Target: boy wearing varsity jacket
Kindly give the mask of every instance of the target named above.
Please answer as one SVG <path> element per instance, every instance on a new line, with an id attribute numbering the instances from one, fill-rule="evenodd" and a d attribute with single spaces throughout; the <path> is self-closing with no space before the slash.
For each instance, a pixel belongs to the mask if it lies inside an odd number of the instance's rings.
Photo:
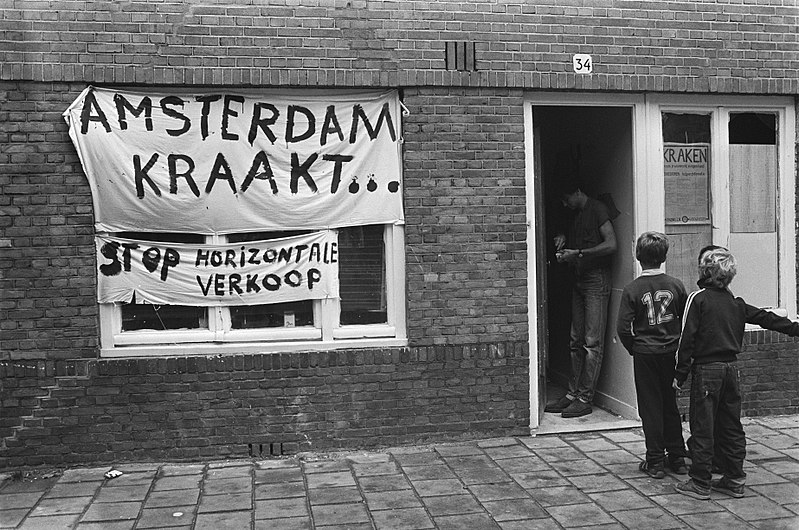
<path id="1" fill-rule="evenodd" d="M 617 321 L 617 336 L 633 358 L 634 375 L 639 412 L 645 437 L 646 455 L 638 468 L 653 478 L 664 478 L 666 465 L 679 475 L 688 473 L 684 458 L 686 453 L 682 432 L 682 426 L 673 386 L 675 354 L 678 348 L 683 312 L 687 297 L 683 282 L 660 271 L 660 266 L 665 260 L 669 245 L 667 235 L 657 232 L 646 232 L 639 237 L 636 244 L 636 258 L 641 264 L 643 271 L 639 277 L 625 287 L 622 293 Z"/>
<path id="2" fill-rule="evenodd" d="M 743 496 L 746 475 L 743 466 L 746 450 L 745 434 L 740 420 L 741 410 L 741 397 L 738 368 L 735 360 L 742 349 L 745 325 L 749 323 L 793 336 L 799 336 L 799 323 L 747 304 L 743 299 L 734 297 L 727 287 L 737 273 L 735 258 L 727 249 L 718 248 L 702 254 L 699 266 L 700 290 L 691 293 L 687 302 L 673 385 L 676 390 L 683 385 L 690 371 L 691 377 L 690 409 L 691 455 L 690 480 L 675 485 L 677 492 L 699 499 L 709 499 L 711 488 L 735 498 Z M 711 467 L 714 455 L 714 444 L 724 475 L 720 479 L 712 480 Z"/>

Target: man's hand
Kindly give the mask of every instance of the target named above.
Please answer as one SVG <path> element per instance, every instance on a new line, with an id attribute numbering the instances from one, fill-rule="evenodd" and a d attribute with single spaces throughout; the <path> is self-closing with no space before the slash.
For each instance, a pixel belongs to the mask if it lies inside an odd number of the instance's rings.
<path id="1" fill-rule="evenodd" d="M 676 378 L 675 378 L 672 383 L 672 387 L 678 394 L 681 390 L 681 388 Z"/>
<path id="2" fill-rule="evenodd" d="M 557 252 L 563 249 L 565 245 L 566 241 L 565 235 L 561 234 L 559 234 L 554 237 L 555 248 Z"/>
<path id="3" fill-rule="evenodd" d="M 559 263 L 571 263 L 575 262 L 579 259 L 579 255 L 580 251 L 573 249 L 564 249 L 556 252 L 556 257 Z"/>

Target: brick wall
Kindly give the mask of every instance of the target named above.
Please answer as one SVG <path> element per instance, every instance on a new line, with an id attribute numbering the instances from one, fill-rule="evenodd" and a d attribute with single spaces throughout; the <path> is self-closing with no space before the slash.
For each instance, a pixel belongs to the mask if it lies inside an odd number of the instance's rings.
<path id="1" fill-rule="evenodd" d="M 459 88 L 447 89 L 405 89 L 404 100 L 411 113 L 404 121 L 404 193 L 406 217 L 406 261 L 409 337 L 413 344 L 463 344 L 527 339 L 526 200 L 522 95 L 521 91 Z"/>
<path id="2" fill-rule="evenodd" d="M 407 321 L 412 346 L 493 343 L 527 339 L 526 235 L 522 99 L 521 91 L 459 88 L 405 89 L 405 104 L 412 112 L 405 120 L 403 161 L 407 220 L 406 270 L 409 311 Z M 0 315 L 0 359 L 66 359 L 97 356 L 98 337 L 92 207 L 90 190 L 61 115 L 83 87 L 79 84 L 59 85 L 48 83 L 0 83 L 0 96 L 7 100 L 0 112 L 0 139 L 9 148 L 0 155 L 0 182 L 2 186 L 3 236 L 11 247 L 0 250 L 4 291 Z"/>
<path id="3" fill-rule="evenodd" d="M 81 83 L 0 82 L 0 133 L 7 148 L 0 156 L 0 180 L 4 212 L 3 237 L 10 246 L 0 251 L 3 274 L 0 398 L 0 466 L 86 462 L 97 460 L 245 456 L 280 443 L 284 451 L 408 443 L 422 440 L 526 433 L 529 426 L 524 172 L 521 92 L 467 88 L 405 89 L 405 105 L 411 110 L 404 127 L 409 348 L 272 355 L 121 360 L 98 360 L 98 332 L 91 195 L 61 114 L 84 87 Z"/>
<path id="4" fill-rule="evenodd" d="M 94 256 L 92 251 L 94 234 L 91 194 L 74 148 L 69 141 L 66 124 L 60 115 L 80 92 L 80 85 L 29 83 L 0 83 L 0 194 L 0 224 L 4 246 L 0 250 L 2 297 L 0 301 L 0 359 L 61 359 L 96 356 L 98 343 Z"/>
<path id="5" fill-rule="evenodd" d="M 523 98 L 526 89 L 776 94 L 799 94 L 799 7 L 781 2 L 650 2 L 626 0 L 507 2 L 384 2 L 369 0 L 208 2 L 135 0 L 110 2 L 0 0 L 0 288 L 0 466 L 159 458 L 180 459 L 247 455 L 253 452 L 363 446 L 524 432 L 529 423 Z M 146 86 L 383 87 L 400 88 L 410 113 L 404 120 L 403 160 L 406 212 L 406 269 L 409 347 L 405 349 L 125 360 L 99 360 L 91 195 L 61 114 L 87 84 Z M 797 412 L 795 342 L 775 335 L 755 333 L 744 361 L 746 415 Z M 447 42 L 474 42 L 475 69 L 447 70 Z M 570 59 L 575 52 L 594 55 L 594 75 L 574 75 Z"/>
<path id="6" fill-rule="evenodd" d="M 0 0 L 4 16 L 0 23 L 1 79 L 128 84 L 351 86 L 439 86 L 444 85 L 639 91 L 796 94 L 799 90 L 799 7 L 794 2 L 762 1 L 538 0 L 534 2 L 459 1 L 295 0 L 251 0 L 240 2 L 174 0 L 109 2 Z M 476 71 L 446 71 L 446 42 L 467 41 L 475 43 Z M 593 76 L 574 75 L 570 61 L 574 53 L 592 53 L 595 63 Z"/>
<path id="7" fill-rule="evenodd" d="M 178 460 L 254 456 L 345 447 L 372 447 L 424 441 L 527 434 L 529 411 L 527 406 L 529 354 L 525 343 L 502 343 L 475 347 L 437 347 L 394 350 L 369 350 L 128 360 L 0 361 L 2 415 L 0 419 L 0 469 L 25 465 L 67 465 L 79 463 L 158 459 Z"/>

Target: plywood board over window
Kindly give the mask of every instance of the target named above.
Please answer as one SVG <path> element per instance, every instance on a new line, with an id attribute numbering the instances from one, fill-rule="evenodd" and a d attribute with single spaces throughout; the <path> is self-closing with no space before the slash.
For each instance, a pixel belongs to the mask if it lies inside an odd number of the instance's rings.
<path id="1" fill-rule="evenodd" d="M 768 233 L 776 231 L 776 191 L 777 169 L 777 145 L 730 145 L 730 211 L 731 233 Z"/>
<path id="2" fill-rule="evenodd" d="M 730 170 L 730 247 L 738 262 L 738 274 L 733 285 L 733 291 L 753 305 L 761 307 L 775 307 L 779 306 L 778 293 L 778 257 L 776 213 L 777 145 L 731 144 L 729 148 Z"/>

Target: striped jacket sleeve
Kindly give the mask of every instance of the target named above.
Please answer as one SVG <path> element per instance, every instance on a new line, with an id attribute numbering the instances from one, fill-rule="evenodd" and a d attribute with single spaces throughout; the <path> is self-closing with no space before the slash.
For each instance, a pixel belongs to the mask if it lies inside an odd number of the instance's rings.
<path id="1" fill-rule="evenodd" d="M 688 297 L 685 308 L 683 320 L 682 330 L 677 353 L 677 361 L 675 373 L 675 378 L 680 386 L 684 383 L 688 376 L 690 369 L 695 347 L 695 338 L 699 323 L 700 309 L 699 304 L 695 302 L 696 296 L 704 290 L 700 290 L 691 293 Z"/>

